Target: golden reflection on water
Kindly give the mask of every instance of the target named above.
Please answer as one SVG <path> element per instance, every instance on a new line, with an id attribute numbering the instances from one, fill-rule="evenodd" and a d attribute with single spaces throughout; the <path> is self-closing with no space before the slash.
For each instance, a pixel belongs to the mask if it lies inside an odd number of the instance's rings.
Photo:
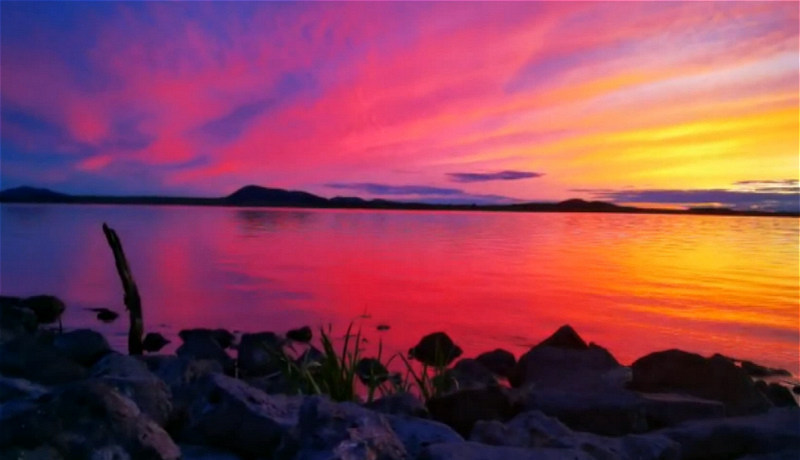
<path id="1" fill-rule="evenodd" d="M 68 301 L 67 325 L 99 327 L 123 348 L 126 323 L 98 324 L 85 307 L 111 307 L 121 311 L 121 290 L 99 225 L 106 221 L 120 233 L 143 297 L 146 327 L 176 338 L 177 330 L 188 327 L 224 327 L 238 331 L 285 330 L 305 324 L 320 326 L 331 323 L 340 331 L 355 319 L 375 347 L 380 339 L 388 350 L 407 350 L 422 334 L 445 329 L 465 350 L 467 356 L 501 346 L 519 354 L 564 324 L 572 324 L 586 339 L 605 346 L 625 364 L 655 349 L 680 348 L 705 354 L 717 352 L 798 371 L 799 240 L 798 219 L 651 215 L 557 214 L 201 208 L 174 207 L 48 206 L 2 205 L 0 290 L 8 295 L 56 294 Z M 378 323 L 391 325 L 390 331 L 377 332 Z"/>

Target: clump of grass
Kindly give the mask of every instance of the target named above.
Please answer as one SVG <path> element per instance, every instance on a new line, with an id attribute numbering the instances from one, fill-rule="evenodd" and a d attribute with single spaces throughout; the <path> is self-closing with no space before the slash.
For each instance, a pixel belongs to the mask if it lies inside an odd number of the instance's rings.
<path id="1" fill-rule="evenodd" d="M 393 355 L 384 363 L 382 342 L 379 342 L 377 357 L 363 357 L 361 348 L 362 336 L 361 330 L 353 332 L 354 325 L 350 322 L 344 336 L 341 349 L 337 350 L 333 342 L 332 327 L 320 328 L 319 338 L 321 347 L 320 353 L 317 359 L 313 359 L 308 352 L 299 359 L 295 359 L 283 349 L 277 351 L 276 358 L 282 363 L 281 372 L 294 391 L 303 394 L 317 394 L 326 395 L 337 401 L 355 401 L 359 399 L 359 381 L 366 389 L 366 401 L 371 402 L 377 394 L 384 396 L 402 392 L 417 393 L 425 401 L 437 396 L 450 388 L 450 382 L 444 377 L 447 366 L 452 359 L 448 354 L 436 347 L 435 359 L 432 363 L 417 358 L 422 364 L 421 372 L 417 372 L 411 360 L 413 356 L 406 357 L 399 353 Z M 393 360 L 399 357 L 405 365 L 405 376 L 398 372 L 390 373 L 388 369 Z"/>

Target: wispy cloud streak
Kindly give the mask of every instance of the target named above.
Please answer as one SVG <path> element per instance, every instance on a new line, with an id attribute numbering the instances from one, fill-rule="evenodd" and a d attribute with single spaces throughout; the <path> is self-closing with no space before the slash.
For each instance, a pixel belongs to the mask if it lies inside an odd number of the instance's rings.
<path id="1" fill-rule="evenodd" d="M 537 172 L 517 171 L 509 170 L 491 173 L 448 173 L 447 175 L 452 181 L 466 183 L 476 182 L 499 181 L 518 180 L 522 179 L 537 178 L 542 176 L 545 174 Z"/>

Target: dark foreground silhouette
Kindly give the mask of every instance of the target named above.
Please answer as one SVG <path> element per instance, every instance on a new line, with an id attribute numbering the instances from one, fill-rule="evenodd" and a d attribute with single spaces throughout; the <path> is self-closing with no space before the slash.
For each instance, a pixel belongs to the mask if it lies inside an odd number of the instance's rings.
<path id="1" fill-rule="evenodd" d="M 175 354 L 126 355 L 112 350 L 104 336 L 88 328 L 63 332 L 47 327 L 65 304 L 53 296 L 27 298 L 0 297 L 0 458 L 28 458 L 257 459 L 486 459 L 660 459 L 798 458 L 800 451 L 800 411 L 790 389 L 778 382 L 791 380 L 789 372 L 717 355 L 706 357 L 676 349 L 652 353 L 624 367 L 603 347 L 586 341 L 566 325 L 518 358 L 503 349 L 457 360 L 462 350 L 443 331 L 427 335 L 411 348 L 406 376 L 385 367 L 386 357 L 360 357 L 360 332 L 350 331 L 331 348 L 331 331 L 311 335 L 311 328 L 299 328 L 285 334 L 267 331 L 236 335 L 221 329 L 183 329 Z"/>

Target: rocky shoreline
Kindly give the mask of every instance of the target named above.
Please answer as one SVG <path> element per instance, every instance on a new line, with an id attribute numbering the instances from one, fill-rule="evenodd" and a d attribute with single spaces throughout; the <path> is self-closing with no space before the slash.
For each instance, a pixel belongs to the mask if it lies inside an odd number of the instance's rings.
<path id="1" fill-rule="evenodd" d="M 343 459 L 509 460 L 514 459 L 800 459 L 800 410 L 790 388 L 764 380 L 787 372 L 717 355 L 705 357 L 677 349 L 651 353 L 624 367 L 602 346 L 586 342 L 568 325 L 518 358 L 505 350 L 494 350 L 472 358 L 458 359 L 461 351 L 443 332 L 427 336 L 411 349 L 409 356 L 424 364 L 426 354 L 444 358 L 432 384 L 435 391 L 421 399 L 421 392 L 384 391 L 373 400 L 360 395 L 349 401 L 337 401 L 324 394 L 300 394 L 277 358 L 288 348 L 302 350 L 297 359 L 309 364 L 323 359 L 325 351 L 314 347 L 310 329 L 305 328 L 282 335 L 268 332 L 236 336 L 224 330 L 184 329 L 176 354 L 123 355 L 112 350 L 102 335 L 87 328 L 65 332 L 42 325 L 55 322 L 65 306 L 54 297 L 41 296 L 25 299 L 0 297 L 0 458 L 5 459 Z M 381 361 L 362 358 L 373 379 Z M 158 348 L 158 337 L 153 336 L 152 348 Z"/>

